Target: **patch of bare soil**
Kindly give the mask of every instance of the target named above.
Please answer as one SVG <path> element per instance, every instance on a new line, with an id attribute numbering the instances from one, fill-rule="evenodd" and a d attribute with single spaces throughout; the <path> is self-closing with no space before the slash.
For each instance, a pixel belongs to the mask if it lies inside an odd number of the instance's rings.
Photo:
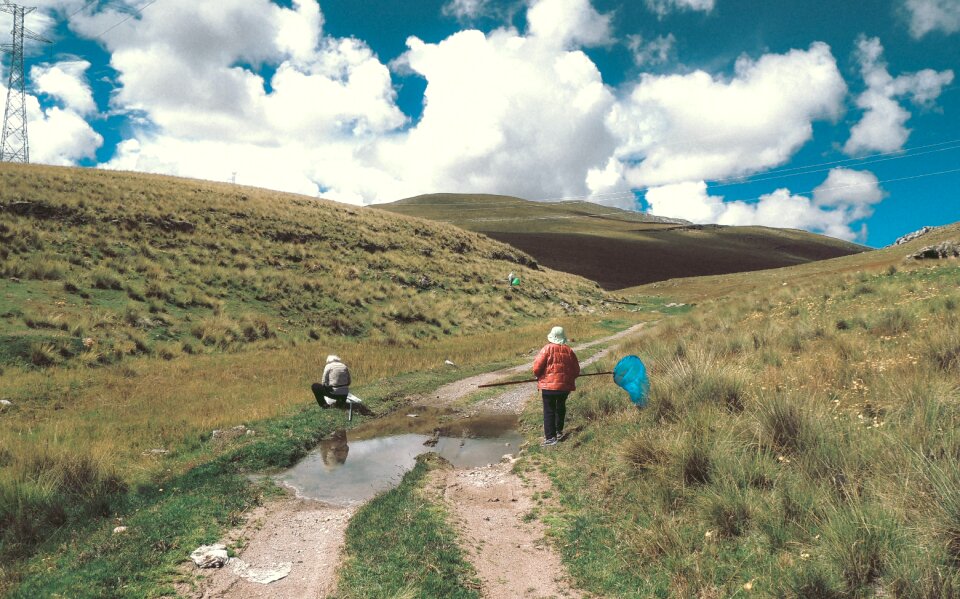
<path id="1" fill-rule="evenodd" d="M 467 558 L 475 568 L 481 581 L 483 596 L 488 599 L 583 597 L 581 592 L 571 587 L 560 558 L 546 541 L 542 523 L 531 515 L 536 505 L 532 497 L 540 485 L 549 484 L 538 477 L 531 477 L 527 483 L 512 472 L 511 463 L 500 464 L 467 470 L 439 470 L 433 472 L 429 487 L 441 498 L 454 518 Z"/>
<path id="2" fill-rule="evenodd" d="M 737 227 L 727 228 L 679 227 L 651 229 L 644 227 L 634 232 L 631 237 L 607 237 L 587 234 L 481 231 L 530 255 L 544 266 L 594 280 L 605 290 L 617 290 L 670 279 L 743 272 L 783 267 L 852 254 L 864 250 L 833 243 L 818 236 L 785 236 L 765 233 L 760 230 Z M 643 268 L 622 268 L 622 264 L 643 264 Z"/>
<path id="3" fill-rule="evenodd" d="M 225 542 L 229 546 L 243 546 L 237 556 L 220 569 L 197 570 L 196 586 L 177 589 L 182 596 L 204 599 L 227 597 L 233 599 L 268 598 L 313 598 L 326 597 L 334 591 L 336 569 L 343 546 L 346 527 L 356 508 L 333 506 L 313 501 L 289 497 L 260 508 L 250 514 L 245 525 L 229 534 Z M 251 576 L 271 571 L 286 571 L 290 572 L 282 579 L 266 584 L 250 581 Z"/>

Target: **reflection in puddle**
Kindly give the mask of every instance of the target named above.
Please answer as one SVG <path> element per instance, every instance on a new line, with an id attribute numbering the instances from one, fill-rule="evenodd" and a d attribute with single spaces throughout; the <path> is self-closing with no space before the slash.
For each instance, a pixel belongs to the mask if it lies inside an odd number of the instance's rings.
<path id="1" fill-rule="evenodd" d="M 470 468 L 499 462 L 504 454 L 515 453 L 523 437 L 513 430 L 503 430 L 498 426 L 482 426 L 486 419 L 473 419 L 477 429 L 493 435 L 482 438 L 444 436 L 447 430 L 441 430 L 441 436 L 418 433 L 404 433 L 353 441 L 349 440 L 346 432 L 342 431 L 321 442 L 319 447 L 291 469 L 273 477 L 277 482 L 292 487 L 300 496 L 337 504 L 349 504 L 365 502 L 378 493 L 396 486 L 406 472 L 413 468 L 416 456 L 429 451 L 436 452 L 456 466 Z M 473 431 L 456 426 L 465 436 Z M 424 445 L 436 441 L 434 446 Z"/>

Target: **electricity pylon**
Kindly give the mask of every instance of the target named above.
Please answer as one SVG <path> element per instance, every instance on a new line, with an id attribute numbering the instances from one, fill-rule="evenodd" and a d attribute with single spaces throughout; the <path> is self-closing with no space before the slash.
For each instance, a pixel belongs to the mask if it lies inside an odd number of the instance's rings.
<path id="1" fill-rule="evenodd" d="M 0 11 L 13 15 L 12 44 L 2 44 L 4 51 L 12 55 L 8 82 L 2 134 L 0 141 L 0 161 L 29 163 L 29 147 L 27 131 L 26 100 L 23 46 L 24 38 L 50 43 L 48 40 L 24 27 L 24 16 L 34 11 L 36 7 L 26 7 L 4 2 L 0 7 Z"/>

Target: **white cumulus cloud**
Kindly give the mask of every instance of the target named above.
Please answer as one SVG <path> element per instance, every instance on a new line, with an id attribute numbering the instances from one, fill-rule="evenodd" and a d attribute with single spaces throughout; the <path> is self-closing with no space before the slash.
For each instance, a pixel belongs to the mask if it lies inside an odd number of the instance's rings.
<path id="1" fill-rule="evenodd" d="M 689 220 L 696 223 L 714 223 L 723 225 L 784 227 L 802 229 L 852 241 L 865 238 L 866 229 L 862 226 L 855 230 L 856 224 L 872 214 L 873 206 L 881 201 L 885 196 L 875 175 L 870 172 L 839 168 L 831 170 L 824 182 L 814 189 L 810 197 L 794 194 L 784 187 L 753 201 L 724 201 L 723 196 L 710 195 L 705 181 L 687 182 L 662 186 L 648 190 L 645 197 L 653 214 Z"/>
<path id="2" fill-rule="evenodd" d="M 37 97 L 27 94 L 25 98 L 28 125 L 27 129 L 30 162 L 66 166 L 73 165 L 81 160 L 94 157 L 97 149 L 102 145 L 103 139 L 90 125 L 80 113 L 69 107 L 42 107 Z M 7 90 L 5 86 L 0 86 L 0 93 L 5 99 Z"/>
<path id="3" fill-rule="evenodd" d="M 534 0 L 527 13 L 527 18 L 530 34 L 542 40 L 555 42 L 563 46 L 595 46 L 608 44 L 612 42 L 611 36 L 610 15 L 601 14 L 594 9 L 589 0 Z"/>
<path id="4" fill-rule="evenodd" d="M 399 111 L 389 70 L 362 40 L 322 35 L 323 17 L 315 0 L 301 0 L 288 10 L 263 0 L 224 0 L 215 9 L 184 0 L 170 0 L 144 11 L 134 29 L 120 26 L 106 40 L 122 87 L 114 97 L 114 109 L 144 118 L 133 140 L 123 144 L 108 166 L 225 180 L 236 174 L 237 181 L 357 202 L 386 201 L 437 190 L 512 193 L 533 198 L 587 193 L 586 171 L 606 163 L 616 144 L 603 122 L 615 99 L 596 66 L 578 47 L 610 43 L 610 20 L 584 0 L 540 0 L 529 5 L 527 33 L 505 27 L 487 34 L 473 30 L 461 31 L 436 44 L 410 38 L 407 52 L 392 64 L 409 75 L 426 78 L 423 115 L 413 124 Z M 98 31 L 101 14 L 84 14 L 81 30 Z M 269 80 L 261 76 L 260 64 L 276 65 Z M 246 37 L 234 32 L 248 30 L 256 18 L 259 30 Z"/>
<path id="5" fill-rule="evenodd" d="M 91 89 L 86 79 L 85 74 L 91 63 L 84 60 L 72 60 L 55 63 L 35 65 L 31 69 L 29 78 L 37 92 L 51 96 L 63 104 L 65 108 L 73 110 L 82 115 L 88 115 L 96 112 L 96 106 Z"/>
<path id="6" fill-rule="evenodd" d="M 812 122 L 819 119 L 835 119 L 841 114 L 846 86 L 828 46 L 817 41 L 808 49 L 765 55 L 756 60 L 744 57 L 738 60 L 733 78 L 723 78 L 701 71 L 680 75 L 644 75 L 610 114 L 607 126 L 620 138 L 615 158 L 621 162 L 625 179 L 630 186 L 638 188 L 690 181 L 717 179 L 754 173 L 786 162 L 812 135 Z"/>
<path id="7" fill-rule="evenodd" d="M 656 65 L 666 63 L 669 59 L 676 43 L 676 37 L 671 33 L 665 36 L 659 36 L 647 42 L 641 35 L 629 35 L 627 38 L 627 46 L 633 56 L 635 64 L 639 66 Z"/>
<path id="8" fill-rule="evenodd" d="M 894 77 L 889 73 L 886 63 L 882 60 L 883 48 L 878 38 L 861 37 L 858 41 L 856 54 L 867 89 L 857 97 L 856 105 L 864 111 L 862 118 L 851 129 L 851 134 L 844 146 L 844 152 L 850 155 L 864 154 L 875 151 L 886 152 L 902 149 L 910 134 L 906 124 L 911 115 L 897 99 L 908 98 L 921 108 L 930 108 L 945 86 L 952 82 L 954 75 L 952 69 L 938 72 L 928 68 L 912 74 L 904 74 Z"/>
<path id="9" fill-rule="evenodd" d="M 461 20 L 468 21 L 488 14 L 492 9 L 490 0 L 451 0 L 442 9 L 443 14 L 454 17 Z"/>
<path id="10" fill-rule="evenodd" d="M 462 31 L 435 45 L 411 37 L 405 60 L 411 70 L 427 79 L 423 115 L 414 128 L 382 145 L 382 156 L 387 168 L 420 190 L 498 191 L 533 198 L 585 194 L 585 172 L 591 167 L 603 165 L 616 144 L 603 122 L 614 101 L 613 93 L 603 84 L 599 71 L 583 52 L 558 49 L 554 40 L 505 29 L 486 35 L 478 31 Z"/>
<path id="11" fill-rule="evenodd" d="M 511 194 L 533 199 L 589 196 L 603 203 L 633 207 L 632 189 L 650 187 L 648 198 L 658 211 L 702 222 L 768 222 L 777 213 L 796 225 L 850 238 L 853 223 L 877 201 L 829 194 L 833 188 L 861 189 L 863 176 L 836 170 L 810 198 L 779 191 L 755 202 L 729 202 L 707 193 L 706 181 L 755 173 L 785 163 L 811 138 L 814 121 L 840 117 L 847 90 L 828 45 L 821 43 L 783 53 L 739 58 L 732 73 L 646 74 L 616 90 L 607 85 L 583 47 L 613 44 L 610 14 L 599 13 L 588 0 L 528 0 L 525 32 L 508 25 L 487 33 L 469 28 L 432 43 L 411 36 L 403 55 L 385 64 L 362 39 L 333 37 L 324 31 L 324 17 L 317 0 L 296 0 L 283 7 L 269 0 L 223 0 L 217 3 L 168 0 L 155 3 L 99 37 L 119 75 L 109 110 L 127 115 L 132 131 L 103 166 L 220 180 L 249 184 L 359 203 L 390 201 L 422 193 L 449 191 Z M 61 65 L 37 72 L 40 89 L 60 105 L 37 113 L 53 141 L 55 125 L 74 132 L 42 150 L 55 163 L 90 157 L 100 141 L 81 117 L 93 114 L 83 88 L 83 69 Z M 80 10 L 69 26 L 89 37 L 99 35 L 127 15 L 115 3 L 90 5 L 83 0 L 58 0 L 62 13 Z M 424 79 L 423 110 L 415 121 L 398 109 L 395 75 Z M 639 63 L 654 64 L 668 58 L 676 39 L 669 34 L 652 40 L 627 39 Z M 940 78 L 921 73 L 893 85 L 921 105 L 939 95 Z M 446 6 L 454 17 L 483 16 L 490 8 L 485 1 L 455 0 Z M 710 10 L 713 2 L 670 2 L 671 9 Z"/>
<path id="12" fill-rule="evenodd" d="M 27 138 L 30 162 L 66 166 L 75 164 L 81 160 L 94 157 L 104 140 L 85 119 L 96 109 L 84 74 L 90 64 L 83 61 L 72 60 L 51 64 L 38 65 L 32 68 L 29 77 L 37 91 L 54 99 L 57 105 L 42 106 L 37 95 L 26 93 L 24 99 L 27 116 Z M 0 97 L 7 98 L 7 87 L 0 84 Z M 19 147 L 19 140 L 13 143 Z"/>
<path id="13" fill-rule="evenodd" d="M 699 11 L 708 13 L 712 11 L 715 5 L 715 0 L 646 0 L 646 4 L 649 10 L 661 18 L 675 11 Z"/>
<path id="14" fill-rule="evenodd" d="M 933 31 L 940 31 L 946 34 L 950 34 L 960 31 L 960 3 L 955 0 L 906 0 L 904 4 L 910 17 L 910 31 L 914 38 L 920 38 Z"/>

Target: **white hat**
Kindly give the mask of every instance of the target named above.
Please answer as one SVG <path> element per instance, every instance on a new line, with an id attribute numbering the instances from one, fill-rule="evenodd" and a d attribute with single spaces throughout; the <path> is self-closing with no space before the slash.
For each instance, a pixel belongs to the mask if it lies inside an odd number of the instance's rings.
<path id="1" fill-rule="evenodd" d="M 326 363 L 337 362 L 341 362 L 342 360 L 336 355 L 328 355 L 326 359 Z"/>
<path id="2" fill-rule="evenodd" d="M 563 344 L 567 344 L 567 339 L 563 328 L 559 326 L 554 326 L 548 335 L 547 340 L 552 343 Z"/>

